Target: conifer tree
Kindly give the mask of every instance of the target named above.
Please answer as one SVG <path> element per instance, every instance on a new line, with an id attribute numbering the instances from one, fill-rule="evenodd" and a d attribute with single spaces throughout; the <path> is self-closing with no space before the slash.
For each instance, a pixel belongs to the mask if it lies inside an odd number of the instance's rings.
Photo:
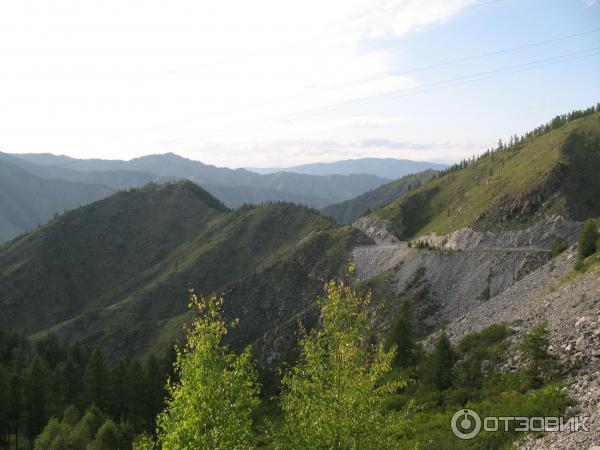
<path id="1" fill-rule="evenodd" d="M 115 423 L 111 419 L 107 419 L 98 430 L 98 431 L 94 440 L 87 448 L 87 450 L 119 450 L 120 446 L 120 435 L 119 430 Z"/>
<path id="2" fill-rule="evenodd" d="M 48 406 L 47 403 L 48 392 L 47 392 L 50 373 L 49 369 L 45 361 L 36 352 L 26 370 L 25 387 L 25 404 L 27 431 L 31 442 L 42 430 L 48 420 L 47 413 Z"/>
<path id="3" fill-rule="evenodd" d="M 578 258 L 582 260 L 596 252 L 596 243 L 598 239 L 598 231 L 596 225 L 592 219 L 588 219 L 584 224 L 579 236 L 578 245 Z"/>
<path id="4" fill-rule="evenodd" d="M 456 355 L 448 338 L 445 333 L 441 333 L 437 339 L 432 353 L 428 357 L 425 363 L 425 369 L 423 374 L 425 383 L 440 390 L 444 390 L 452 386 L 453 380 L 453 368 L 456 361 Z"/>
<path id="5" fill-rule="evenodd" d="M 90 356 L 87 363 L 84 374 L 84 380 L 86 392 L 86 396 L 89 403 L 95 405 L 102 410 L 105 407 L 108 393 L 108 374 L 104 359 L 104 355 L 100 349 L 95 349 Z"/>
<path id="6" fill-rule="evenodd" d="M 527 387 L 537 387 L 541 385 L 544 379 L 549 373 L 552 363 L 552 357 L 548 354 L 547 349 L 549 345 L 547 324 L 543 323 L 536 326 L 528 333 L 523 336 L 522 342 L 519 346 L 519 349 L 522 353 L 527 363 L 524 374 L 525 374 Z"/>
<path id="7" fill-rule="evenodd" d="M 411 305 L 406 299 L 402 304 L 399 311 L 398 316 L 390 331 L 388 339 L 388 347 L 396 345 L 396 352 L 394 361 L 397 366 L 406 367 L 413 363 L 415 358 L 415 343 L 414 339 L 413 314 Z"/>

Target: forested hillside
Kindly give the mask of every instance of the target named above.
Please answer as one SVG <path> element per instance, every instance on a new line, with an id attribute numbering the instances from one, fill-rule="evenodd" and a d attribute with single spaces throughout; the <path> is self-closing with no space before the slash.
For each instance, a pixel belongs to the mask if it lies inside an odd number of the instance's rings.
<path id="1" fill-rule="evenodd" d="M 356 244 L 369 241 L 358 231 L 348 228 L 336 228 L 332 221 L 305 207 L 282 203 L 229 211 L 219 201 L 191 182 L 177 182 L 165 186 L 149 185 L 141 189 L 118 193 L 109 198 L 64 214 L 38 230 L 1 248 L 0 253 L 0 325 L 16 328 L 29 335 L 42 336 L 51 331 L 66 341 L 79 340 L 87 346 L 100 345 L 112 355 L 128 355 L 151 348 L 163 348 L 180 335 L 187 310 L 187 288 L 194 287 L 204 294 L 224 291 L 228 299 L 226 310 L 229 317 L 245 317 L 244 324 L 237 329 L 235 340 L 241 344 L 254 341 L 311 304 L 323 281 L 339 273 L 348 263 L 351 250 Z"/>

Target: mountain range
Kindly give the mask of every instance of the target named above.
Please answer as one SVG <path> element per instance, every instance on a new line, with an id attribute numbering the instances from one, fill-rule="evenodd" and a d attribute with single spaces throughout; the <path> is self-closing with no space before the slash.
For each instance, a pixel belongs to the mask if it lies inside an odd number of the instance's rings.
<path id="1" fill-rule="evenodd" d="M 361 174 L 370 174 L 385 178 L 394 180 L 401 177 L 426 170 L 443 170 L 449 166 L 444 164 L 421 161 L 413 161 L 404 159 L 382 158 L 360 158 L 358 159 L 344 160 L 328 163 L 314 163 L 282 168 L 249 168 L 255 172 L 265 174 L 273 173 L 282 171 L 299 173 L 313 175 L 331 175 L 336 174 L 340 175 Z"/>
<path id="2" fill-rule="evenodd" d="M 357 227 L 342 226 L 312 208 L 288 203 L 276 203 L 232 209 L 191 181 L 172 181 L 165 184 L 150 183 L 142 187 L 118 192 L 104 199 L 66 212 L 30 233 L 0 247 L 0 325 L 13 327 L 35 338 L 52 333 L 68 341 L 79 341 L 88 346 L 102 346 L 114 357 L 160 348 L 180 336 L 187 314 L 187 289 L 193 287 L 200 293 L 224 292 L 226 315 L 243 319 L 231 340 L 236 346 L 254 342 L 262 359 L 269 362 L 284 358 L 295 337 L 298 318 L 305 324 L 315 323 L 314 302 L 325 280 L 342 275 L 357 248 L 367 248 L 373 241 Z M 398 239 L 411 239 L 431 232 L 448 233 L 468 226 L 480 230 L 514 230 L 558 214 L 575 221 L 600 215 L 598 168 L 600 164 L 600 113 L 592 113 L 542 133 L 524 137 L 509 147 L 501 148 L 438 173 L 429 172 L 399 180 L 360 198 L 357 202 L 326 210 L 341 222 L 348 222 L 367 207 L 365 219 L 383 222 Z M 181 171 L 194 169 L 212 172 L 220 169 L 191 164 L 181 157 L 167 156 L 142 158 L 131 166 L 122 162 L 82 162 L 83 170 L 114 171 L 139 169 L 142 174 L 172 161 L 182 165 Z M 405 250 L 375 246 L 376 254 L 360 267 L 360 274 L 378 273 L 398 260 L 385 252 Z M 67 159 L 31 154 L 26 160 L 30 163 L 64 162 L 49 167 L 66 169 Z M 376 290 L 384 286 L 399 286 L 382 275 L 366 280 Z M 26 175 L 13 168 L 16 179 L 27 181 Z M 385 294 L 393 306 L 399 303 L 398 296 Z M 61 181 L 66 196 L 71 184 Z M 439 266 L 443 255 L 431 255 Z M 449 273 L 442 263 L 439 276 Z M 90 195 L 109 195 L 92 189 Z M 468 253 L 455 256 L 470 261 Z M 499 267 L 494 267 L 494 277 L 500 277 Z"/>
<path id="3" fill-rule="evenodd" d="M 21 233 L 29 231 L 48 220 L 56 213 L 103 198 L 117 191 L 142 186 L 151 181 L 162 182 L 180 179 L 188 179 L 201 186 L 220 200 L 228 207 L 235 208 L 245 204 L 257 204 L 276 201 L 286 201 L 320 208 L 350 199 L 385 184 L 391 180 L 367 173 L 352 173 L 345 175 L 311 175 L 289 172 L 279 172 L 261 175 L 244 169 L 221 168 L 190 160 L 171 153 L 137 158 L 128 161 L 91 159 L 83 160 L 53 154 L 12 154 L 0 153 L 0 164 L 2 168 L 3 199 L 0 210 L 3 214 L 0 223 L 0 243 Z M 44 186 L 44 194 L 36 199 L 27 200 L 28 192 L 24 186 Z M 67 196 L 61 193 L 66 189 L 70 192 Z"/>

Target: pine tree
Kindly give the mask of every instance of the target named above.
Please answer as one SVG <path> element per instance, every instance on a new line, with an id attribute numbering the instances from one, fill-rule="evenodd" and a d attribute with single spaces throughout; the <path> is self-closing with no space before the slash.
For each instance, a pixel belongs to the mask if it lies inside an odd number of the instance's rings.
<path id="1" fill-rule="evenodd" d="M 107 419 L 99 429 L 94 440 L 87 448 L 87 450 L 119 450 L 120 446 L 120 435 L 119 430 L 115 423 L 111 419 Z"/>
<path id="2" fill-rule="evenodd" d="M 250 347 L 238 355 L 229 350 L 222 342 L 228 330 L 228 326 L 221 313 L 222 299 L 213 295 L 207 300 L 199 298 L 192 291 L 190 306 L 199 314 L 188 331 L 186 346 L 181 350 L 177 349 L 177 359 L 175 368 L 180 380 L 175 384 L 169 382 L 167 387 L 168 397 L 166 410 L 158 417 L 158 439 L 163 448 L 174 449 L 189 449 L 246 448 L 250 446 L 252 415 L 259 403 L 256 373 L 252 365 Z M 141 442 L 137 448 L 144 448 L 145 443 Z"/>
<path id="3" fill-rule="evenodd" d="M 9 414 L 9 418 L 12 424 L 12 431 L 15 437 L 15 444 L 16 448 L 19 448 L 19 438 L 21 430 L 21 424 L 23 412 L 23 399 L 22 378 L 19 372 L 15 370 L 12 375 L 10 381 L 10 395 Z"/>
<path id="4" fill-rule="evenodd" d="M 523 336 L 523 340 L 519 347 L 527 363 L 526 368 L 524 373 L 526 378 L 525 380 L 527 387 L 538 387 L 542 384 L 545 377 L 549 374 L 552 364 L 552 357 L 548 354 L 547 349 L 549 345 L 548 336 L 548 330 L 546 324 L 542 323 L 533 328 L 530 332 Z"/>
<path id="5" fill-rule="evenodd" d="M 303 338 L 300 343 L 302 354 L 299 362 L 283 379 L 282 407 L 284 414 L 283 433 L 278 437 L 277 447 L 289 449 L 320 448 L 388 448 L 392 446 L 392 415 L 385 410 L 384 406 L 387 396 L 401 386 L 402 382 L 385 382 L 384 378 L 391 368 L 395 350 L 385 351 L 382 345 L 372 345 L 369 333 L 372 316 L 369 312 L 370 295 L 362 296 L 341 282 L 337 283 L 332 281 L 325 285 L 325 297 L 319 301 L 321 312 L 321 328 Z"/>
<path id="6" fill-rule="evenodd" d="M 134 435 L 143 430 L 144 419 L 145 387 L 144 388 L 145 380 L 144 373 L 140 360 L 136 358 L 131 361 L 128 369 L 126 386 L 128 390 L 127 400 L 128 402 L 128 418 L 133 427 Z"/>
<path id="7" fill-rule="evenodd" d="M 453 380 L 453 367 L 456 361 L 456 355 L 448 338 L 445 333 L 441 333 L 437 339 L 433 350 L 425 362 L 425 369 L 423 375 L 424 380 L 427 384 L 440 390 L 445 390 L 452 386 Z"/>
<path id="8" fill-rule="evenodd" d="M 582 260 L 596 252 L 596 243 L 598 239 L 598 231 L 596 225 L 592 219 L 588 219 L 584 224 L 579 236 L 578 245 L 578 259 Z"/>
<path id="9" fill-rule="evenodd" d="M 9 413 L 8 406 L 10 402 L 10 382 L 8 370 L 0 363 L 0 442 L 7 442 L 10 430 Z"/>
<path id="10" fill-rule="evenodd" d="M 27 431 L 31 442 L 43 429 L 48 419 L 47 413 L 48 409 L 47 399 L 48 395 L 47 389 L 48 387 L 50 372 L 45 360 L 43 360 L 36 352 L 31 360 L 29 365 L 26 370 L 25 383 L 25 404 Z"/>
<path id="11" fill-rule="evenodd" d="M 415 356 L 415 343 L 414 338 L 413 315 L 411 304 L 405 300 L 402 304 L 399 311 L 398 316 L 390 331 L 388 339 L 388 347 L 396 346 L 396 353 L 394 361 L 397 366 L 402 367 L 410 366 L 414 362 Z"/>
<path id="12" fill-rule="evenodd" d="M 72 355 L 68 355 L 65 360 L 58 363 L 56 370 L 57 378 L 59 382 L 59 397 L 61 400 L 61 404 L 64 408 L 69 405 L 74 405 L 81 406 L 81 397 L 83 389 L 82 377 L 83 371 L 79 364 Z"/>
<path id="13" fill-rule="evenodd" d="M 165 383 L 164 374 L 155 356 L 151 354 L 146 361 L 144 372 L 144 377 L 145 381 L 144 386 L 144 397 L 145 415 L 148 425 L 148 430 L 153 431 L 156 425 L 156 416 L 160 413 L 163 406 L 165 395 Z"/>
<path id="14" fill-rule="evenodd" d="M 86 396 L 88 404 L 95 405 L 101 409 L 105 408 L 108 391 L 108 375 L 103 353 L 100 349 L 95 349 L 90 356 L 87 363 L 84 374 L 84 381 L 86 392 Z"/>

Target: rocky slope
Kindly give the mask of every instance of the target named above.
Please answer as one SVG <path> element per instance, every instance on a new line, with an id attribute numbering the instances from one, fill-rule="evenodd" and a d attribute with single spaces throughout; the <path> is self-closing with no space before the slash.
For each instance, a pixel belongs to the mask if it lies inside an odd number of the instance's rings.
<path id="1" fill-rule="evenodd" d="M 574 243 L 582 223 L 571 222 L 557 216 L 549 218 L 524 230 L 493 232 L 480 232 L 469 229 L 459 230 L 449 235 L 420 237 L 411 243 L 401 242 L 388 232 L 385 221 L 368 217 L 360 219 L 353 224 L 374 240 L 377 244 L 357 247 L 353 252 L 357 281 L 384 286 L 391 309 L 403 298 L 412 298 L 426 328 L 456 318 L 505 291 L 549 260 L 551 245 L 558 237 L 570 243 Z M 426 242 L 435 248 L 417 248 L 416 242 Z"/>
<path id="2" fill-rule="evenodd" d="M 540 439 L 530 436 L 520 444 L 526 449 L 573 449 L 586 448 L 600 441 L 600 347 L 600 266 L 596 266 L 581 274 L 573 272 L 575 250 L 571 249 L 528 275 L 511 287 L 448 324 L 444 331 L 454 343 L 467 334 L 478 331 L 494 323 L 503 322 L 508 323 L 515 332 L 514 341 L 538 324 L 544 322 L 548 324 L 550 346 L 548 350 L 557 358 L 566 382 L 566 388 L 577 402 L 575 408 L 565 412 L 566 416 L 572 414 L 591 416 L 588 422 L 590 433 L 578 432 L 548 433 Z M 510 358 L 506 370 L 514 370 L 520 363 L 519 355 L 516 351 Z"/>

